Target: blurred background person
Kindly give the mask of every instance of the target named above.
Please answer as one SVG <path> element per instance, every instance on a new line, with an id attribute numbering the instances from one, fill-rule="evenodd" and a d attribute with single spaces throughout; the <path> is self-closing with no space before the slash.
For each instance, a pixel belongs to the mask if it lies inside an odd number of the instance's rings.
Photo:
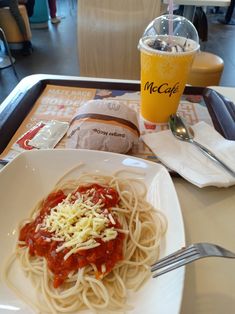
<path id="1" fill-rule="evenodd" d="M 48 0 L 49 9 L 51 21 L 52 24 L 56 24 L 60 23 L 61 19 L 60 18 L 56 16 L 57 9 L 56 4 L 56 0 Z"/>
<path id="2" fill-rule="evenodd" d="M 34 11 L 35 0 L 19 0 L 19 4 L 24 4 L 26 8 L 28 16 L 29 17 L 31 17 L 33 15 Z"/>

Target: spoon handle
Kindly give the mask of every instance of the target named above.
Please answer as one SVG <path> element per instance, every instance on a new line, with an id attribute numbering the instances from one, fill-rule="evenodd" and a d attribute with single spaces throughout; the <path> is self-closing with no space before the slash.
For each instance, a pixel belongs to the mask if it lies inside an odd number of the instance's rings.
<path id="1" fill-rule="evenodd" d="M 202 151 L 202 153 L 208 157 L 222 167 L 229 173 L 234 177 L 235 177 L 235 171 L 233 170 L 229 167 L 214 154 L 209 150 L 205 147 L 199 143 L 193 140 L 190 142 L 193 144 Z"/>

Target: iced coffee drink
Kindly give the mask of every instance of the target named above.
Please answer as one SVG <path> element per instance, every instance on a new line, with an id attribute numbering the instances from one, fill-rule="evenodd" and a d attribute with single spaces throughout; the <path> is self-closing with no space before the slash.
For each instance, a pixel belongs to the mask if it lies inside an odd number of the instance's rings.
<path id="1" fill-rule="evenodd" d="M 150 35 L 146 34 L 140 39 L 139 46 L 141 53 L 141 115 L 144 120 L 155 123 L 162 123 L 167 122 L 170 115 L 171 114 L 176 112 L 180 101 L 180 98 L 184 90 L 188 74 L 195 55 L 199 48 L 197 33 L 193 39 L 183 33 L 185 36 L 179 36 L 182 25 L 179 23 L 178 30 L 178 35 L 160 34 Z M 185 19 L 182 17 L 175 17 L 180 21 Z M 194 26 L 189 22 L 190 27 L 194 28 Z"/>

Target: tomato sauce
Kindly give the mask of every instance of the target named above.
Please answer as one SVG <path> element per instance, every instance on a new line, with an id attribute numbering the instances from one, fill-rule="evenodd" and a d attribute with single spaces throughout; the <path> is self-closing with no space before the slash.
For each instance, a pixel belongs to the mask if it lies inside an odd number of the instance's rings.
<path id="1" fill-rule="evenodd" d="M 95 240 L 101 244 L 97 247 L 86 250 L 81 250 L 71 255 L 65 260 L 64 256 L 70 251 L 66 248 L 58 253 L 56 250 L 61 243 L 52 239 L 54 234 L 36 227 L 41 223 L 46 215 L 50 214 L 51 209 L 63 201 L 66 197 L 63 191 L 59 190 L 59 191 L 52 193 L 42 202 L 41 209 L 35 220 L 24 225 L 20 231 L 19 240 L 24 241 L 29 248 L 29 254 L 32 256 L 38 256 L 45 257 L 49 268 L 54 274 L 54 287 L 57 288 L 63 283 L 71 271 L 75 271 L 91 263 L 94 263 L 98 269 L 97 278 L 102 274 L 101 267 L 104 263 L 106 267 L 106 273 L 110 272 L 117 262 L 123 259 L 123 247 L 124 235 L 120 232 L 115 239 L 105 242 L 100 239 Z M 101 198 L 104 211 L 118 204 L 119 198 L 117 191 L 115 189 L 108 187 L 104 187 L 98 184 L 94 184 L 87 186 L 81 186 L 73 193 L 76 197 L 76 193 L 84 194 L 91 193 L 93 204 L 97 203 Z M 118 220 L 114 218 L 116 228 L 122 228 Z M 110 221 L 110 227 L 113 226 Z"/>

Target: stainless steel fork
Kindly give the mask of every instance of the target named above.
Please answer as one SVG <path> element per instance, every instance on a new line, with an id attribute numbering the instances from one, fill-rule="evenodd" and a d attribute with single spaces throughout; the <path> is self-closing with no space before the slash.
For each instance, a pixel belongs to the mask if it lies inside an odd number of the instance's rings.
<path id="1" fill-rule="evenodd" d="M 235 258 L 235 253 L 232 252 L 220 246 L 214 244 L 206 243 L 196 243 L 183 248 L 161 259 L 151 266 L 151 272 L 153 272 L 153 278 L 157 277 L 168 272 L 187 264 L 199 259 L 207 257 L 214 257 Z"/>

